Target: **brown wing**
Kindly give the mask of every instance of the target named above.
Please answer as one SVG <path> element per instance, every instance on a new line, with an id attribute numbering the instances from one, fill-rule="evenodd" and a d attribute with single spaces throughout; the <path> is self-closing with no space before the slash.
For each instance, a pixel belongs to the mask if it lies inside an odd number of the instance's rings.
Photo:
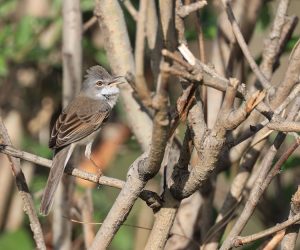
<path id="1" fill-rule="evenodd" d="M 80 140 L 88 136 L 92 133 L 99 129 L 104 120 L 107 118 L 111 110 L 111 108 L 105 100 L 101 101 L 92 99 L 87 97 L 78 96 L 65 108 L 57 120 L 52 130 L 51 136 L 49 142 L 49 147 L 55 149 L 63 147 L 72 143 Z"/>

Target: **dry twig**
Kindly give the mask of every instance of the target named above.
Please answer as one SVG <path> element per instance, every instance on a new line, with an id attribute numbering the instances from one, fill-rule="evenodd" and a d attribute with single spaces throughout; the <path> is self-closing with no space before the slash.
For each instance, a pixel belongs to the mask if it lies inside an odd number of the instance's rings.
<path id="1" fill-rule="evenodd" d="M 11 164 L 12 171 L 14 175 L 17 187 L 24 204 L 24 209 L 29 218 L 31 228 L 36 245 L 38 249 L 46 249 L 45 243 L 40 223 L 38 219 L 37 214 L 35 210 L 34 204 L 26 182 L 25 177 L 20 166 L 20 161 L 16 158 L 11 156 L 7 156 Z M 7 131 L 5 127 L 1 118 L 0 119 L 0 127 L 1 141 L 7 145 L 12 145 Z"/>

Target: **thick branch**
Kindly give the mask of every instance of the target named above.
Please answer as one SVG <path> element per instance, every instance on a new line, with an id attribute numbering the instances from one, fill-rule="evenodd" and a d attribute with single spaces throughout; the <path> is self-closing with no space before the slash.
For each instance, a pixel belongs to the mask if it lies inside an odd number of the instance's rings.
<path id="1" fill-rule="evenodd" d="M 299 122 L 281 121 L 279 122 L 272 122 L 267 125 L 269 129 L 270 129 L 283 132 L 300 132 L 300 124 Z"/>
<path id="2" fill-rule="evenodd" d="M 128 72 L 132 74 L 135 72 L 135 65 L 131 47 L 123 13 L 117 0 L 99 0 L 96 2 L 95 15 L 97 16 L 99 24 L 105 36 L 106 41 L 105 44 L 105 48 L 107 52 L 111 68 L 116 75 L 124 75 Z M 140 106 L 132 96 L 132 88 L 127 84 L 122 84 L 121 89 L 121 95 L 124 106 L 126 116 L 130 127 L 144 150 L 148 149 L 150 143 L 152 127 L 152 123 L 149 117 L 140 108 Z"/>
<path id="3" fill-rule="evenodd" d="M 161 163 L 163 159 L 165 149 L 168 140 L 169 124 L 167 105 L 168 104 L 167 91 L 167 76 L 163 72 L 159 77 L 159 81 L 157 84 L 157 92 L 153 106 L 155 108 L 156 112 L 153 120 L 152 141 L 149 153 L 145 153 L 134 162 L 129 170 L 125 184 L 117 198 L 113 206 L 110 210 L 95 238 L 93 243 L 90 249 L 106 249 L 112 240 L 114 236 L 126 218 L 135 202 L 149 179 L 156 175 L 160 168 Z"/>

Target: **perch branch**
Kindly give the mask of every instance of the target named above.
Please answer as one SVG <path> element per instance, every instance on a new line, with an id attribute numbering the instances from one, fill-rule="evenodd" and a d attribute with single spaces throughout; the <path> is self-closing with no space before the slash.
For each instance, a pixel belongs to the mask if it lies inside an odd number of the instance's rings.
<path id="1" fill-rule="evenodd" d="M 102 175 L 101 176 L 84 171 L 77 168 L 67 166 L 65 170 L 66 174 L 92 182 L 97 184 L 104 185 L 120 189 L 123 187 L 125 182 L 121 180 L 115 178 L 109 177 Z M 42 157 L 26 152 L 16 149 L 8 145 L 0 144 L 0 152 L 17 158 L 23 159 L 30 162 L 43 166 L 50 168 L 52 164 L 52 161 Z M 151 208 L 156 209 L 160 208 L 161 202 L 159 196 L 155 193 L 151 191 L 147 190 L 143 190 L 140 195 L 140 198 L 144 200 Z"/>

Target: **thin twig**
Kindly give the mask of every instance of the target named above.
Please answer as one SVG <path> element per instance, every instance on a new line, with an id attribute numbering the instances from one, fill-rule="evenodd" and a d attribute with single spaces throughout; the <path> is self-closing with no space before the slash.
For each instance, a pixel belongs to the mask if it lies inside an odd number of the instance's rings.
<path id="1" fill-rule="evenodd" d="M 138 19 L 138 12 L 132 4 L 130 0 L 122 0 L 123 3 L 129 13 L 136 22 Z"/>
<path id="2" fill-rule="evenodd" d="M 220 248 L 222 250 L 229 250 L 232 246 L 232 239 L 236 237 L 242 230 L 245 226 L 253 212 L 260 198 L 264 191 L 261 188 L 262 183 L 264 182 L 267 175 L 272 165 L 272 162 L 279 148 L 285 139 L 285 134 L 279 133 L 276 138 L 272 146 L 270 147 L 261 164 L 259 175 L 252 189 L 248 199 L 242 212 L 238 219 Z"/>
<path id="3" fill-rule="evenodd" d="M 83 24 L 82 33 L 84 33 L 88 30 L 94 25 L 97 23 L 97 18 L 96 16 L 92 16 L 88 21 Z"/>
<path id="4" fill-rule="evenodd" d="M 258 177 L 257 177 L 244 208 L 242 212 L 226 239 L 222 245 L 221 250 L 227 250 L 231 248 L 231 243 L 233 238 L 237 237 L 241 232 L 245 226 L 256 207 L 261 196 L 270 183 L 274 175 L 272 171 L 270 172 L 273 160 L 279 148 L 285 139 L 286 135 L 280 132 L 276 137 L 273 144 L 269 149 L 262 162 Z M 275 172 L 277 172 L 280 167 L 290 154 L 297 148 L 299 142 L 299 138 L 294 145 L 284 154 L 281 157 L 275 165 Z M 297 99 L 292 108 L 287 118 L 289 120 L 293 120 L 298 112 L 299 106 L 299 99 Z"/>
<path id="5" fill-rule="evenodd" d="M 30 223 L 30 227 L 32 231 L 35 242 L 38 249 L 46 249 L 45 243 L 41 226 L 36 213 L 34 203 L 28 188 L 25 177 L 20 166 L 20 160 L 11 156 L 7 156 L 11 164 L 12 171 L 14 175 L 17 187 L 24 204 L 24 209 L 29 218 Z M 1 137 L 2 142 L 7 145 L 11 145 L 11 141 L 8 134 L 7 130 L 0 116 L 0 131 Z"/>
<path id="6" fill-rule="evenodd" d="M 268 229 L 267 229 L 255 234 L 243 237 L 236 237 L 232 242 L 232 246 L 236 247 L 244 245 L 259 239 L 270 235 L 282 230 L 294 224 L 300 220 L 300 213 L 298 214 L 297 214 L 293 217 L 289 219 L 284 222 L 277 225 Z"/>
<path id="7" fill-rule="evenodd" d="M 91 189 L 87 189 L 84 194 L 81 198 L 79 204 L 79 205 L 81 212 L 81 217 L 83 221 L 88 222 L 83 224 L 83 233 L 84 237 L 85 247 L 87 249 L 89 248 L 95 236 L 95 230 L 93 224 L 88 224 L 93 221 L 93 213 L 94 215 L 92 195 Z"/>
<path id="8" fill-rule="evenodd" d="M 271 85 L 264 75 L 260 70 L 258 66 L 253 58 L 242 34 L 239 27 L 231 7 L 230 1 L 228 0 L 224 0 L 222 1 L 226 10 L 230 24 L 231 22 L 233 32 L 248 62 L 251 68 L 258 78 L 264 88 L 267 89 L 271 88 Z"/>
<path id="9" fill-rule="evenodd" d="M 144 102 L 146 106 L 150 106 L 151 102 L 150 92 L 147 86 L 147 83 L 144 74 L 144 59 L 145 47 L 146 25 L 147 12 L 148 2 L 145 0 L 141 0 L 140 3 L 138 15 L 137 26 L 135 46 L 135 77 L 136 89 L 139 95 L 142 102 Z"/>
<path id="10" fill-rule="evenodd" d="M 192 3 L 188 5 L 184 5 L 179 8 L 178 7 L 177 14 L 182 18 L 184 18 L 190 14 L 195 11 L 197 11 L 207 5 L 207 1 L 205 0 L 199 0 L 198 2 Z"/>
<path id="11" fill-rule="evenodd" d="M 281 51 L 279 51 L 280 47 L 280 40 L 282 37 L 282 31 L 284 26 L 287 13 L 287 11 L 290 0 L 280 0 L 277 9 L 275 17 L 272 26 L 272 28 L 267 38 L 264 42 L 264 46 L 262 58 L 262 62 L 260 66 L 261 69 L 267 79 L 270 80 L 272 75 L 275 63 L 276 58 L 277 54 L 279 56 Z"/>
<path id="12" fill-rule="evenodd" d="M 285 230 L 280 230 L 282 231 L 278 231 L 267 244 L 262 250 L 274 250 L 279 243 L 280 243 L 283 238 L 285 234 Z"/>
<path id="13" fill-rule="evenodd" d="M 120 189 L 124 188 L 123 187 L 125 182 L 121 180 L 115 178 L 109 177 L 102 175 L 101 176 L 81 170 L 77 168 L 69 167 L 67 166 L 65 170 L 66 174 L 92 182 L 97 184 L 104 185 Z M 0 144 L 0 152 L 17 158 L 23 159 L 36 164 L 50 168 L 52 164 L 52 161 L 48 159 L 23 151 L 16 149 L 11 146 Z M 143 190 L 140 196 L 150 207 L 154 209 L 158 209 L 161 203 L 159 196 L 155 193 L 151 191 L 147 190 Z"/>
<path id="14" fill-rule="evenodd" d="M 295 249 L 297 238 L 299 231 L 300 226 L 299 223 L 298 223 L 285 230 L 285 234 L 286 233 L 282 241 L 280 250 L 286 250 Z M 298 186 L 298 188 L 294 195 L 292 196 L 290 209 L 289 218 L 289 219 L 296 215 L 300 213 L 300 186 Z"/>

